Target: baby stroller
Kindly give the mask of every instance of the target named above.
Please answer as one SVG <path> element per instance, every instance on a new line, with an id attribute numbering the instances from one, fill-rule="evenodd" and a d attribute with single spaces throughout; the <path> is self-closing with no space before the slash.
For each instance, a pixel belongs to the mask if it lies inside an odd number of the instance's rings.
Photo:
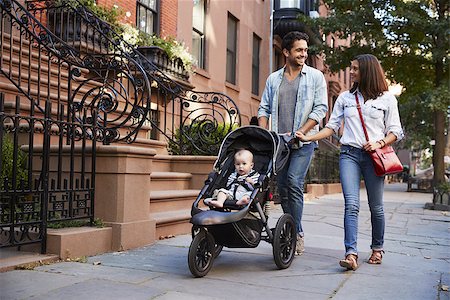
<path id="1" fill-rule="evenodd" d="M 244 126 L 228 134 L 222 143 L 217 159 L 214 165 L 214 172 L 210 173 L 191 209 L 192 241 L 189 249 L 188 260 L 189 269 L 195 277 L 203 277 L 210 271 L 214 260 L 220 253 L 223 247 L 236 248 L 256 248 L 261 240 L 272 244 L 274 261 L 279 269 L 284 269 L 290 266 L 294 257 L 296 242 L 296 231 L 294 221 L 290 214 L 283 214 L 278 220 L 275 228 L 270 228 L 268 222 L 268 214 L 264 207 L 270 196 L 269 184 L 277 172 L 283 168 L 289 156 L 289 147 L 282 137 L 275 133 L 256 126 Z M 234 171 L 234 155 L 236 150 L 247 149 L 254 154 L 254 169 L 261 174 L 250 197 L 250 202 L 243 207 L 236 206 L 235 200 L 226 200 L 223 208 L 199 207 L 201 200 L 210 197 L 214 190 L 225 186 L 229 175 Z"/>

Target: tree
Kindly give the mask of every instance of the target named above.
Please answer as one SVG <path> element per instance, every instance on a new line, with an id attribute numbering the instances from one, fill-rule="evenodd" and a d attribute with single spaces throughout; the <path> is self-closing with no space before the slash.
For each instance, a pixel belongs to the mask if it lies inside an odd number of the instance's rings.
<path id="1" fill-rule="evenodd" d="M 380 60 L 389 80 L 402 85 L 404 89 L 399 98 L 401 119 L 406 131 L 408 146 L 414 145 L 423 148 L 430 148 L 430 140 L 434 138 L 435 144 L 433 148 L 434 182 L 435 186 L 445 181 L 444 159 L 448 121 L 446 111 L 450 104 L 449 81 L 449 0 L 322 0 L 329 13 L 327 18 L 312 19 L 300 16 L 300 21 L 314 28 L 318 35 L 331 35 L 348 41 L 348 45 L 331 48 L 324 44 L 312 48 L 316 53 L 323 52 L 331 72 L 345 69 L 356 55 L 363 53 L 375 54 Z"/>

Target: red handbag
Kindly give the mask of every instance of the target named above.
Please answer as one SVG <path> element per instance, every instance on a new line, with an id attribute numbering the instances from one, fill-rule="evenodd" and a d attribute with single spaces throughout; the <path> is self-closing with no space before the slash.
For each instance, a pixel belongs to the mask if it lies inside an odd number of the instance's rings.
<path id="1" fill-rule="evenodd" d="M 394 174 L 399 173 L 403 171 L 403 166 L 395 152 L 392 146 L 387 145 L 369 153 L 372 159 L 376 175 L 378 176 L 382 176 L 390 174 Z M 357 108 L 362 125 L 366 140 L 369 141 L 367 130 L 362 116 L 361 107 L 358 99 L 357 92 L 355 92 L 355 96 L 357 104 Z"/>

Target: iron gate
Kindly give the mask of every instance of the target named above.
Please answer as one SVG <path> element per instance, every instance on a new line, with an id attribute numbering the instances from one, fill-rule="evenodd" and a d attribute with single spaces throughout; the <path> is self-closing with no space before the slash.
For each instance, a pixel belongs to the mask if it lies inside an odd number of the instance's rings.
<path id="1" fill-rule="evenodd" d="M 60 221 L 79 219 L 87 219 L 93 222 L 94 210 L 93 204 L 95 183 L 95 162 L 96 130 L 95 123 L 70 121 L 63 120 L 61 113 L 56 119 L 52 119 L 52 103 L 48 101 L 43 112 L 31 111 L 22 111 L 21 98 L 17 96 L 14 102 L 5 101 L 5 97 L 0 93 L 0 141 L 1 147 L 0 152 L 2 159 L 0 166 L 2 171 L 0 189 L 0 246 L 19 246 L 38 242 L 42 243 L 42 253 L 46 248 L 46 231 L 48 223 Z M 64 107 L 60 107 L 60 111 L 64 111 Z"/>

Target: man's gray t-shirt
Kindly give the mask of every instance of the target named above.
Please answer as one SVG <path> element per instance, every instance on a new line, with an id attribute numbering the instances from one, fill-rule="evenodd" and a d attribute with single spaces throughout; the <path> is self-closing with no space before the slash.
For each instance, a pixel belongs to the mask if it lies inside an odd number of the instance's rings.
<path id="1" fill-rule="evenodd" d="M 301 72 L 293 81 L 289 81 L 284 75 L 279 89 L 278 125 L 278 133 L 292 132 L 294 119 L 297 96 Z"/>

